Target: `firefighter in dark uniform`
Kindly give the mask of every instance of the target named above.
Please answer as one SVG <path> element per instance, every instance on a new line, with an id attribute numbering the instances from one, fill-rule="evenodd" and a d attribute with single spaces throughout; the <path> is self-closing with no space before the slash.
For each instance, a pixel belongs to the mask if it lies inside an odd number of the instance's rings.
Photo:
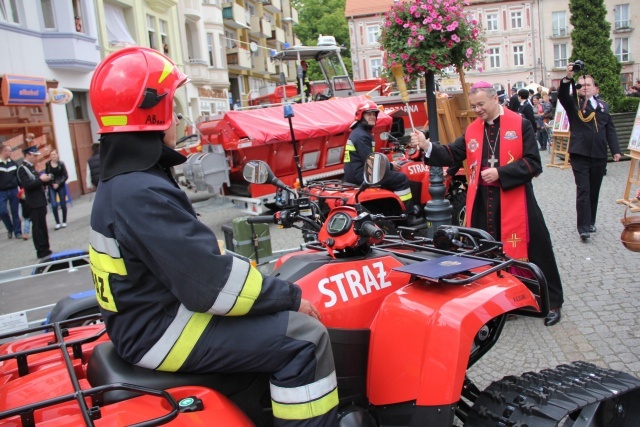
<path id="1" fill-rule="evenodd" d="M 51 176 L 46 174 L 39 174 L 35 167 L 35 163 L 40 153 L 36 145 L 23 149 L 24 158 L 24 162 L 18 169 L 18 178 L 19 184 L 25 189 L 25 198 L 30 210 L 30 218 L 32 222 L 32 232 L 33 242 L 36 252 L 38 258 L 43 258 L 51 254 L 46 218 L 47 210 L 47 199 L 45 191 L 46 184 L 51 181 Z"/>
<path id="2" fill-rule="evenodd" d="M 379 109 L 373 101 L 367 100 L 358 106 L 355 115 L 355 119 L 351 126 L 352 131 L 346 144 L 344 158 L 344 181 L 359 185 L 364 181 L 364 165 L 369 155 L 374 152 L 375 142 L 372 131 L 376 123 Z M 415 225 L 423 220 L 418 218 L 413 208 L 412 194 L 407 176 L 400 172 L 391 170 L 380 183 L 380 186 L 394 192 L 404 204 L 408 225 Z"/>
<path id="3" fill-rule="evenodd" d="M 185 157 L 174 151 L 179 120 L 173 111 L 175 91 L 188 80 L 168 57 L 154 50 L 142 47 L 120 49 L 106 58 L 95 70 L 90 87 L 92 108 L 100 127 L 100 181 L 91 213 L 90 262 L 98 299 L 109 336 L 122 359 L 141 367 L 164 371 L 199 372 L 271 372 L 270 388 L 275 426 L 333 426 L 337 424 L 338 395 L 332 352 L 327 330 L 319 321 L 318 310 L 301 297 L 301 289 L 296 285 L 273 277 L 264 277 L 246 260 L 220 253 L 215 235 L 207 226 L 199 222 L 188 198 L 172 178 L 169 168 L 185 161 Z"/>

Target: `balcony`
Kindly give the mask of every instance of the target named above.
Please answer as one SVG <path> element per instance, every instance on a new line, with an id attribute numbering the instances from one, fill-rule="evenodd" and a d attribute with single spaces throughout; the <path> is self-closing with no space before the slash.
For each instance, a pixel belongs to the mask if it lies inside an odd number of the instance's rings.
<path id="1" fill-rule="evenodd" d="M 209 66 L 208 62 L 204 59 L 189 59 L 186 65 L 185 69 L 186 73 L 190 78 L 192 83 L 196 85 L 201 85 L 205 84 L 210 83 Z"/>
<path id="2" fill-rule="evenodd" d="M 96 39 L 79 33 L 72 34 L 52 32 L 53 33 L 43 33 L 42 36 L 45 63 L 52 69 L 59 69 L 77 72 L 90 72 L 94 70 L 100 60 L 99 53 L 96 49 Z"/>
<path id="3" fill-rule="evenodd" d="M 178 3 L 177 0 L 146 0 L 146 4 L 153 10 L 159 13 L 165 13 L 171 8 L 177 6 Z"/>
<path id="4" fill-rule="evenodd" d="M 272 13 L 280 13 L 282 10 L 281 0 L 262 0 L 263 7 L 268 11 Z"/>
<path id="5" fill-rule="evenodd" d="M 247 24 L 246 16 L 244 8 L 238 4 L 234 2 L 230 3 L 224 3 L 222 11 L 223 13 L 223 21 L 226 26 L 233 28 L 243 28 L 247 29 L 250 28 Z"/>
<path id="6" fill-rule="evenodd" d="M 266 66 L 266 70 L 268 74 L 275 74 L 277 73 L 276 66 L 276 62 L 271 60 L 270 58 L 265 58 Z"/>
<path id="7" fill-rule="evenodd" d="M 614 22 L 614 27 L 613 32 L 616 33 L 620 33 L 629 32 L 633 31 L 633 27 L 631 27 L 631 20 L 620 20 Z"/>
<path id="8" fill-rule="evenodd" d="M 553 26 L 552 31 L 551 38 L 562 38 L 569 37 L 570 35 L 569 28 L 565 26 L 563 27 L 557 27 Z"/>
<path id="9" fill-rule="evenodd" d="M 234 48 L 230 49 L 226 49 L 227 63 L 228 66 L 233 69 L 244 69 L 248 70 L 252 68 L 251 59 L 251 53 L 249 50 L 242 48 Z"/>
<path id="10" fill-rule="evenodd" d="M 260 73 L 264 74 L 267 73 L 266 67 L 265 64 L 265 58 L 261 56 L 257 56 L 254 54 L 252 58 L 252 71 L 256 73 Z"/>
<path id="11" fill-rule="evenodd" d="M 272 32 L 272 28 L 271 23 L 267 20 L 263 18 L 257 16 L 253 16 L 249 19 L 251 19 L 251 27 L 250 34 L 256 37 L 264 38 L 265 37 L 270 37 Z"/>
<path id="12" fill-rule="evenodd" d="M 273 31 L 269 38 L 271 40 L 275 40 L 278 42 L 282 43 L 282 44 L 286 42 L 285 33 L 283 29 L 278 27 L 274 27 L 276 28 L 273 28 Z"/>
<path id="13" fill-rule="evenodd" d="M 222 10 L 218 2 L 218 5 L 210 3 L 201 3 L 201 7 L 203 15 L 203 20 L 205 24 L 221 25 L 223 22 L 222 14 Z"/>
<path id="14" fill-rule="evenodd" d="M 285 6 L 283 10 L 282 11 L 282 18 L 285 22 L 289 22 L 294 25 L 298 24 L 298 12 L 293 6 L 289 4 L 289 5 Z"/>
<path id="15" fill-rule="evenodd" d="M 185 18 L 195 22 L 202 18 L 201 4 L 201 0 L 183 0 L 183 4 L 184 6 L 183 11 Z"/>

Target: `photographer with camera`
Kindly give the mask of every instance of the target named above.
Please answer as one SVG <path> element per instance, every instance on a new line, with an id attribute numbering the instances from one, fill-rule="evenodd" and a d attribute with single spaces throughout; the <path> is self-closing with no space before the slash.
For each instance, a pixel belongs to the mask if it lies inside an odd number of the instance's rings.
<path id="1" fill-rule="evenodd" d="M 576 209 L 577 213 L 577 228 L 581 239 L 584 243 L 590 238 L 590 234 L 598 231 L 595 224 L 600 187 L 606 170 L 607 158 L 607 144 L 612 154 L 614 161 L 619 161 L 621 154 L 617 133 L 610 114 L 608 105 L 604 101 L 594 98 L 595 82 L 592 76 L 586 74 L 583 61 L 577 60 L 568 64 L 566 77 L 562 79 L 558 93 L 558 99 L 566 111 L 570 126 L 570 142 L 569 147 L 570 161 L 577 189 Z M 577 84 L 573 81 L 575 72 L 582 72 Z"/>

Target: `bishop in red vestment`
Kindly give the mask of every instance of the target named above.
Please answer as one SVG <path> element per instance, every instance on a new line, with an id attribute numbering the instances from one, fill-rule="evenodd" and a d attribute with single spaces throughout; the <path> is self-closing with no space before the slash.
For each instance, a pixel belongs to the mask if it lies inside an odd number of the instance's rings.
<path id="1" fill-rule="evenodd" d="M 495 89 L 489 83 L 479 82 L 472 87 L 469 93 L 470 107 L 476 111 L 478 118 L 468 126 L 464 135 L 448 145 L 431 144 L 424 134 L 416 131 L 412 136 L 412 143 L 421 147 L 425 152 L 425 163 L 435 166 L 449 166 L 466 159 L 469 170 L 469 184 L 467 196 L 467 226 L 482 229 L 490 233 L 495 239 L 504 242 L 504 252 L 513 258 L 534 263 L 542 270 L 548 282 L 551 311 L 545 320 L 545 325 L 550 326 L 560 321 L 563 298 L 562 285 L 554 254 L 549 232 L 542 213 L 535 198 L 531 181 L 542 172 L 541 162 L 534 131 L 528 120 L 524 120 L 520 115 L 501 106 Z"/>

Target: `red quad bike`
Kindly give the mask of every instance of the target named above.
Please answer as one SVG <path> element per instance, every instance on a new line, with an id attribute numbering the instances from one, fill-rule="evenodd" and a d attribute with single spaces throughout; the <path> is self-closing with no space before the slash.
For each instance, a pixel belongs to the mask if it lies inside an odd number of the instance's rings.
<path id="1" fill-rule="evenodd" d="M 400 167 L 399 171 L 408 177 L 413 199 L 418 216 L 424 216 L 426 203 L 432 198 L 429 192 L 430 180 L 430 167 L 421 160 L 420 150 L 415 148 L 409 148 L 399 140 L 386 131 L 379 136 L 384 140 L 390 140 L 389 146 L 382 150 L 388 157 L 392 157 Z M 383 214 L 375 222 L 388 234 L 398 234 L 397 225 L 405 225 L 405 217 L 401 216 L 405 209 L 405 205 L 394 192 L 380 187 L 373 187 L 368 189 L 360 194 L 359 201 L 364 209 L 374 214 Z M 334 180 L 308 181 L 305 187 L 301 189 L 301 194 L 310 197 L 311 201 L 319 202 L 321 212 L 326 215 L 333 207 L 345 205 L 354 206 L 358 186 Z M 446 196 L 452 207 L 452 224 L 464 226 L 466 206 L 466 197 L 467 183 L 464 169 L 456 167 L 453 174 L 447 173 L 448 168 L 443 168 Z M 277 192 L 276 205 L 280 208 L 287 204 L 289 193 L 280 188 Z M 424 225 L 413 227 L 426 232 L 427 227 L 426 221 Z"/>
<path id="2" fill-rule="evenodd" d="M 443 225 L 432 239 L 396 236 L 388 238 L 375 224 L 376 217 L 359 205 L 335 207 L 322 224 L 307 214 L 308 206 L 293 197 L 286 214 L 316 231 L 318 240 L 305 250 L 282 257 L 272 274 L 300 285 L 304 296 L 318 308 L 332 340 L 340 400 L 339 427 L 419 426 L 451 427 L 457 419 L 466 426 L 592 426 L 636 426 L 640 416 L 640 380 L 627 374 L 578 361 L 536 373 L 504 377 L 481 392 L 466 375 L 467 369 L 485 355 L 501 336 L 507 313 L 543 318 L 549 311 L 546 279 L 535 265 L 510 259 L 503 254 L 502 244 L 481 230 Z M 133 366 L 119 358 L 100 324 L 69 328 L 65 321 L 0 337 L 1 341 L 31 333 L 0 346 L 0 426 L 149 426 L 165 424 L 175 426 L 272 426 L 267 374 L 194 374 L 157 372 Z M 252 182 L 269 182 L 284 187 L 264 162 L 252 161 L 245 166 L 245 177 Z M 388 159 L 382 154 L 373 155 L 367 183 L 378 182 L 388 169 Z M 250 218 L 255 222 L 280 222 L 280 214 Z M 533 278 L 518 277 L 508 271 L 528 270 Z M 34 334 L 49 327 L 53 332 Z"/>

